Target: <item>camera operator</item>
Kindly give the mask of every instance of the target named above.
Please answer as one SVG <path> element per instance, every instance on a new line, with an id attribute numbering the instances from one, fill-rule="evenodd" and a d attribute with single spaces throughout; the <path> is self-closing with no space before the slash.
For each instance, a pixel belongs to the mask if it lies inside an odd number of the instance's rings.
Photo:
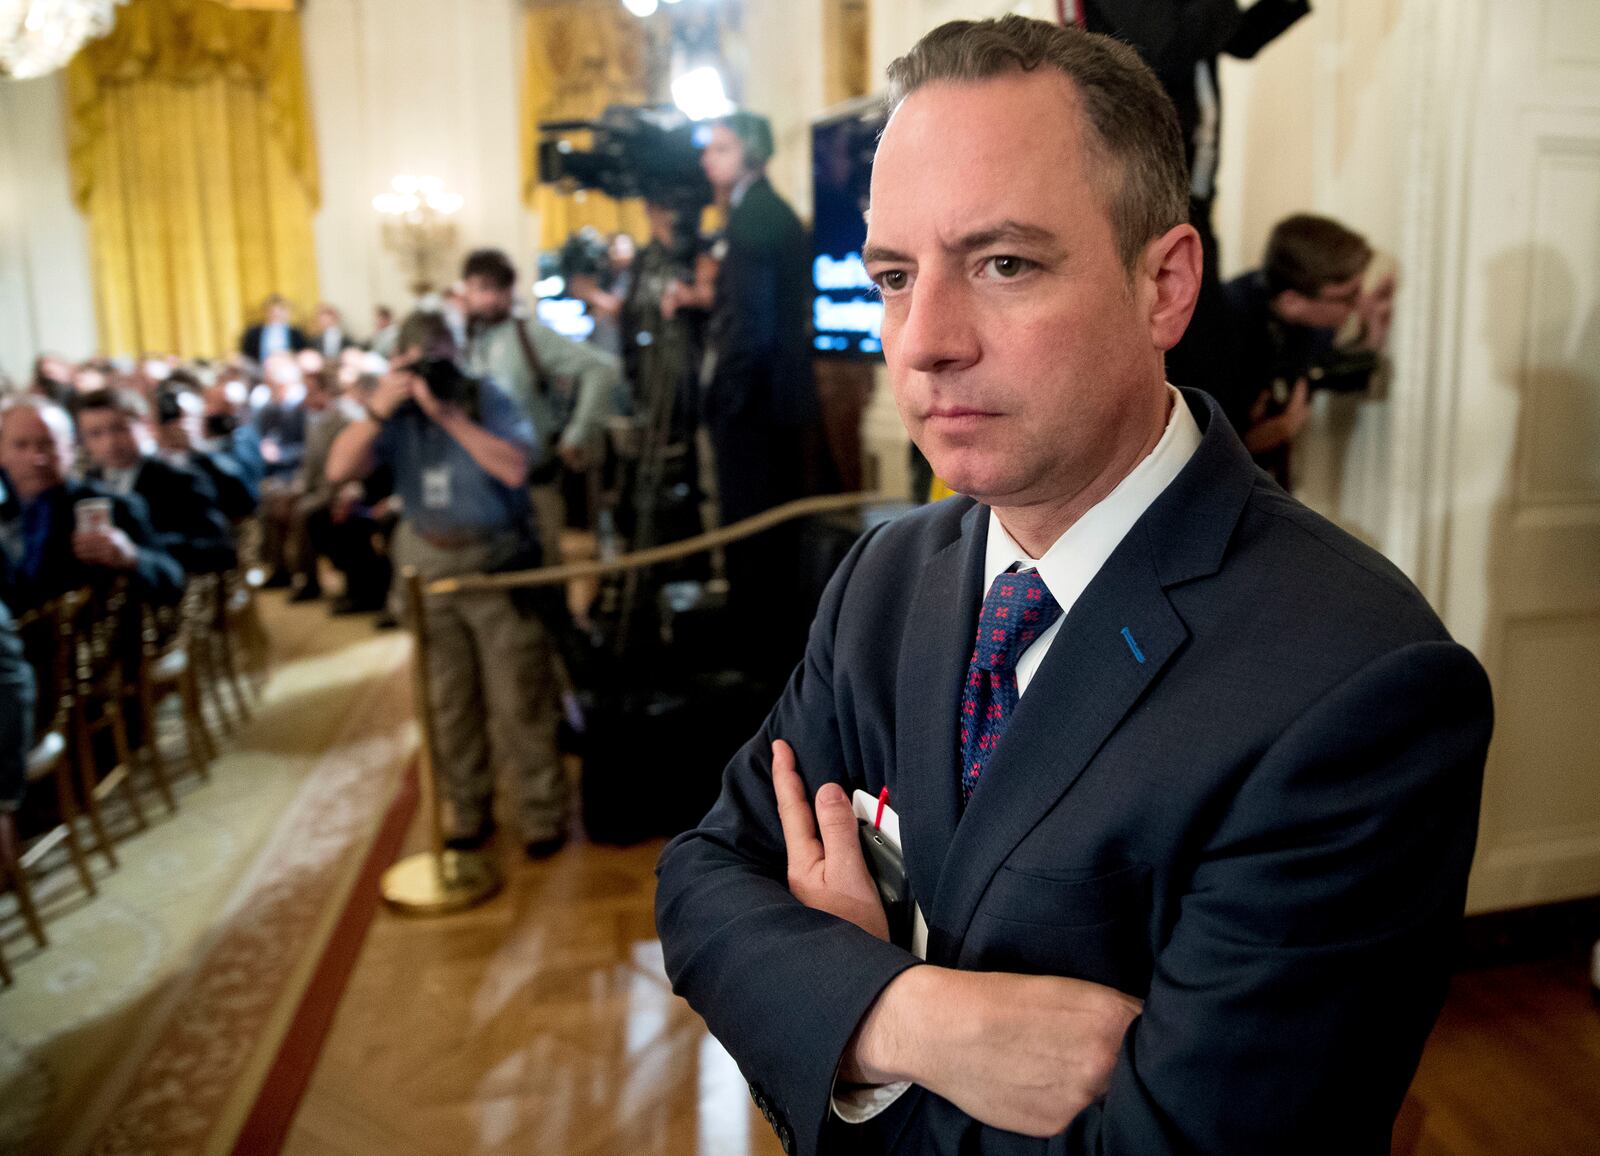
<path id="1" fill-rule="evenodd" d="M 1366 392 L 1388 335 L 1395 282 L 1388 276 L 1369 289 L 1363 287 L 1373 252 L 1365 239 L 1332 219 L 1303 214 L 1281 220 L 1269 236 L 1262 267 L 1226 283 L 1224 293 L 1238 351 L 1237 393 L 1220 400 L 1253 456 L 1286 490 L 1290 484 L 1290 450 L 1309 416 L 1311 390 L 1320 388 L 1343 392 Z M 1360 319 L 1353 337 L 1341 334 L 1353 317 Z"/>
<path id="2" fill-rule="evenodd" d="M 631 286 L 631 268 L 635 255 L 632 238 L 627 233 L 617 233 L 608 242 L 593 226 L 586 226 L 569 238 L 561 253 L 561 267 L 568 294 L 584 303 L 595 326 L 587 342 L 616 358 L 622 355 L 620 316 Z"/>
<path id="3" fill-rule="evenodd" d="M 727 526 L 800 496 L 804 491 L 807 433 L 819 415 L 810 357 L 810 258 L 806 232 L 790 206 L 779 197 L 764 174 L 774 149 L 771 129 L 764 117 L 739 110 L 712 125 L 700 161 L 727 224 L 709 253 L 715 262 L 705 354 L 700 377 L 700 413 L 714 468 L 702 473 L 714 481 L 719 523 Z M 753 668 L 786 653 L 802 639 L 803 623 L 774 622 L 770 607 L 791 604 L 788 587 L 798 572 L 799 538 L 794 526 L 781 526 L 731 545 L 724 550 L 731 619 L 743 625 L 734 633 L 750 641 L 751 652 L 738 658 Z M 671 300 L 675 308 L 703 302 L 707 264 L 697 262 L 695 286 L 676 289 Z"/>
<path id="4" fill-rule="evenodd" d="M 402 325 L 390 371 L 366 400 L 367 416 L 344 427 L 328 452 L 327 477 L 335 487 L 365 477 L 380 465 L 391 465 L 405 512 L 392 549 L 399 565 L 414 565 L 425 579 L 526 568 L 539 562 L 526 482 L 536 451 L 536 428 L 507 393 L 491 380 L 469 378 L 461 371 L 448 325 L 438 313 L 414 313 Z M 557 754 L 558 696 L 550 638 L 526 601 L 511 593 L 483 592 L 430 602 L 428 676 L 435 720 L 434 750 L 447 807 L 446 844 L 457 849 L 477 848 L 493 834 L 493 770 L 496 763 L 513 768 L 520 833 L 531 858 L 552 855 L 565 841 L 566 784 Z"/>
<path id="5" fill-rule="evenodd" d="M 770 125 L 763 117 L 740 110 L 714 123 L 702 153 L 702 167 L 726 216 L 726 230 L 711 252 L 718 259 L 702 382 L 701 410 L 714 451 L 719 506 L 723 525 L 740 520 L 800 495 L 803 469 L 800 430 L 816 418 L 817 404 L 809 353 L 810 275 L 806 232 L 790 206 L 773 190 L 764 173 L 774 150 Z"/>
<path id="6" fill-rule="evenodd" d="M 618 360 L 593 347 L 568 340 L 514 308 L 517 269 L 502 251 L 484 249 L 468 254 L 462 272 L 472 335 L 467 359 L 470 370 L 501 385 L 530 417 L 540 437 L 531 465 L 540 530 L 546 554 L 557 559 L 560 530 L 566 522 L 558 485 L 560 467 L 582 472 L 595 458 L 620 377 Z"/>

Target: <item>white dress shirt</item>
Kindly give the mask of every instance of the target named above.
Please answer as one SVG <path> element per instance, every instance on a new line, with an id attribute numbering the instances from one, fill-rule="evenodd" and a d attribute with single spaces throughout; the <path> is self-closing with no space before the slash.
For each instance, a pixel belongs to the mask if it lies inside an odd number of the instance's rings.
<path id="1" fill-rule="evenodd" d="M 125 469 L 106 469 L 102 471 L 101 484 L 112 492 L 125 497 L 133 491 L 142 466 L 141 462 Z"/>
<path id="2" fill-rule="evenodd" d="M 1107 496 L 1087 511 L 1037 559 L 1031 558 L 1008 534 L 995 511 L 990 509 L 983 588 L 985 596 L 994 579 L 1015 564 L 1019 571 L 1036 570 L 1063 613 L 1019 658 L 1016 671 L 1019 697 L 1023 694 L 1075 603 L 1138 519 L 1180 472 L 1200 443 L 1201 433 L 1181 394 L 1169 386 L 1173 402 L 1166 429 L 1154 448 Z"/>
<path id="3" fill-rule="evenodd" d="M 1073 606 L 1138 519 L 1178 475 L 1201 443 L 1201 432 L 1182 396 L 1169 385 L 1171 408 L 1166 428 L 1155 446 L 1115 488 L 1075 522 L 1036 560 L 1013 540 L 992 508 L 989 512 L 983 590 L 985 597 L 994 579 L 1016 565 L 1020 571 L 1036 570 L 1063 613 L 1019 656 L 1016 673 L 1019 698 L 1025 692 Z M 848 1123 L 863 1123 L 881 1113 L 911 1086 L 907 1081 L 887 1085 L 841 1089 L 837 1086 L 831 1102 L 836 1116 Z M 948 772 L 955 777 L 958 768 L 952 764 Z"/>

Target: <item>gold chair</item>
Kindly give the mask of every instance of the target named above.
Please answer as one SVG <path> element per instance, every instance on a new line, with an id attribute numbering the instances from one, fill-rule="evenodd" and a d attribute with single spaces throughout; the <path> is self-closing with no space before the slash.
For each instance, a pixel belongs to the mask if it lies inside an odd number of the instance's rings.
<path id="1" fill-rule="evenodd" d="M 170 607 L 141 606 L 141 641 L 139 670 L 135 684 L 123 689 L 139 712 L 143 742 L 135 753 L 145 755 L 161 795 L 175 809 L 169 773 L 157 730 L 157 710 L 165 699 L 176 696 L 179 700 L 189 762 L 202 779 L 208 779 L 211 744 L 200 713 L 200 693 L 192 657 L 194 649 L 185 605 Z M 185 602 L 191 597 L 186 589 Z"/>
<path id="2" fill-rule="evenodd" d="M 127 583 L 119 580 L 111 589 L 91 592 L 82 626 L 75 638 L 76 667 L 73 722 L 80 786 L 97 848 L 114 868 L 116 862 L 101 803 L 113 791 L 120 788 L 136 829 L 143 830 L 149 825 L 130 772 L 134 766 L 123 709 L 125 677 L 124 672 L 129 655 Z M 111 763 L 109 771 L 97 780 L 97 739 L 103 744 L 101 752 Z"/>
<path id="3" fill-rule="evenodd" d="M 81 813 L 74 789 L 69 737 L 73 723 L 76 684 L 76 638 L 88 608 L 88 592 L 81 590 L 67 593 L 19 619 L 18 628 L 36 678 L 38 724 L 26 768 L 26 779 L 30 785 L 50 780 L 54 783 L 60 822 L 57 827 L 34 842 L 21 856 L 24 874 L 59 842 L 64 842 L 75 870 L 87 894 L 94 895 L 98 891 L 77 829 Z"/>
<path id="4" fill-rule="evenodd" d="M 249 688 L 259 697 L 270 673 L 270 648 L 268 636 L 259 610 L 257 589 L 260 579 L 254 572 L 232 571 L 223 579 L 224 638 L 227 643 L 226 653 L 229 663 L 229 671 L 238 686 L 241 673 L 248 681 Z"/>
<path id="5" fill-rule="evenodd" d="M 217 726 L 226 737 L 235 734 L 236 724 L 223 692 L 237 693 L 237 688 L 228 681 L 224 638 L 223 574 L 207 574 L 191 576 L 186 591 L 184 606 L 190 638 L 190 658 L 194 665 L 202 703 L 208 703 Z M 214 758 L 218 749 L 208 726 L 203 731 Z"/>
<path id="6" fill-rule="evenodd" d="M 31 892 L 29 873 L 59 843 L 64 842 L 74 868 L 86 892 L 93 897 L 98 891 L 78 834 L 79 809 L 75 799 L 66 735 L 72 719 L 76 666 L 74 636 L 87 601 L 85 592 L 71 592 L 22 616 L 16 625 L 28 660 L 34 672 L 37 689 L 37 737 L 26 761 L 25 776 L 29 785 L 51 780 L 55 785 L 59 824 L 21 851 L 12 814 L 0 814 L 0 822 L 10 827 L 0 844 L 20 851 L 14 860 L 0 856 L 0 891 L 11 889 L 28 930 L 41 949 L 48 946 L 48 939 Z M 9 984 L 12 978 L 0 958 L 0 979 Z"/>

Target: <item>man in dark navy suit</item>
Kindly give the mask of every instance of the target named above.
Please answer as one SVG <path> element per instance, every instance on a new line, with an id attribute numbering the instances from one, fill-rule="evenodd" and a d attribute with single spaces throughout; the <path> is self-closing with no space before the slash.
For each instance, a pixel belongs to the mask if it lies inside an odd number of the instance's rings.
<path id="1" fill-rule="evenodd" d="M 1165 384 L 1162 359 L 1189 321 L 1200 280 L 1200 239 L 1187 222 L 1183 147 L 1170 101 L 1130 49 L 1099 36 L 1015 17 L 938 28 L 890 68 L 892 115 L 876 156 L 865 264 L 884 295 L 886 361 L 902 418 L 939 475 L 962 495 L 878 527 L 843 562 L 820 606 L 804 659 L 763 728 L 727 768 L 721 797 L 699 827 L 670 844 L 660 860 L 657 918 L 671 980 L 735 1058 L 787 1152 L 1265 1156 L 1387 1153 L 1392 1123 L 1440 1005 L 1472 855 L 1491 708 L 1485 675 L 1393 565 L 1295 502 L 1255 467 L 1213 401 Z M 862 855 L 849 793 L 887 791 L 911 899 L 886 912 Z"/>
<path id="2" fill-rule="evenodd" d="M 799 494 L 801 478 L 800 430 L 816 416 L 817 404 L 809 351 L 809 259 L 806 232 L 790 206 L 776 193 L 765 173 L 774 148 L 770 124 L 760 116 L 740 110 L 712 126 L 700 160 L 726 218 L 726 227 L 712 249 L 718 262 L 703 371 L 701 408 L 715 451 L 722 522 L 741 520 Z"/>
<path id="3" fill-rule="evenodd" d="M 764 117 L 740 110 L 713 124 L 701 154 L 701 165 L 726 217 L 726 227 L 711 249 L 717 265 L 701 381 L 701 414 L 711 446 L 721 524 L 728 525 L 800 496 L 805 490 L 805 438 L 819 411 L 809 347 L 810 282 L 808 237 L 802 224 L 765 175 L 774 148 L 771 127 Z M 765 653 L 796 654 L 802 642 L 804 620 L 768 616 L 764 630 L 754 624 L 758 602 L 783 605 L 801 601 L 792 584 L 801 548 L 792 527 L 780 527 L 754 538 L 730 544 L 724 552 L 736 636 L 768 644 L 765 650 L 733 656 L 745 669 L 763 669 Z"/>
<path id="4" fill-rule="evenodd" d="M 190 573 L 220 573 L 237 564 L 237 552 L 230 523 L 219 507 L 217 493 L 210 480 L 199 472 L 166 462 L 153 454 L 157 444 L 149 427 L 149 409 L 141 397 L 126 390 L 106 389 L 81 396 L 76 413 L 78 433 L 91 463 L 88 479 L 119 495 L 135 494 L 144 499 L 158 544 Z"/>
<path id="5" fill-rule="evenodd" d="M 184 573 L 179 563 L 159 545 L 142 497 L 123 496 L 67 475 L 75 453 L 72 422 L 63 409 L 43 399 L 26 396 L 9 401 L 0 414 L 0 546 L 8 555 L 8 565 L 0 568 L 5 585 L 0 594 L 14 612 L 23 613 L 54 597 L 79 587 L 103 585 L 119 574 L 126 575 L 136 601 L 175 604 L 182 595 Z M 110 504 L 109 518 L 79 525 L 78 503 L 93 499 Z"/>
<path id="6" fill-rule="evenodd" d="M 241 335 L 239 353 L 258 365 L 265 365 L 269 357 L 279 353 L 296 354 L 313 346 L 301 329 L 292 325 L 289 302 L 280 295 L 274 294 L 263 303 L 263 322 L 249 327 Z"/>

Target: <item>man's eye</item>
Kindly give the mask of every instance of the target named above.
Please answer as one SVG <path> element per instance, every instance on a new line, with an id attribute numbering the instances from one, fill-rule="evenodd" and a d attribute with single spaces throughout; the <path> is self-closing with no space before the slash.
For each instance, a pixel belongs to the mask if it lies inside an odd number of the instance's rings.
<path id="1" fill-rule="evenodd" d="M 1011 279 L 1016 277 L 1027 269 L 1031 263 L 1020 257 L 1004 255 L 989 258 L 984 265 L 996 276 L 1002 279 Z"/>
<path id="2" fill-rule="evenodd" d="M 905 288 L 908 280 L 905 270 L 888 270 L 879 274 L 876 279 L 881 289 L 893 292 L 897 292 Z"/>

